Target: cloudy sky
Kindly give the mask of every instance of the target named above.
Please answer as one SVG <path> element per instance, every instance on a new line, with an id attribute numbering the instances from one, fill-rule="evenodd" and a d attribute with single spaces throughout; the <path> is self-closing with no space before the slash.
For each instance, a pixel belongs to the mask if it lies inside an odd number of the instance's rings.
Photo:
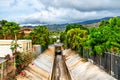
<path id="1" fill-rule="evenodd" d="M 9 21 L 15 21 L 21 24 L 56 24 L 65 23 L 78 22 L 92 19 L 96 19 L 111 16 L 120 16 L 120 0 L 0 0 L 0 20 L 5 19 Z"/>

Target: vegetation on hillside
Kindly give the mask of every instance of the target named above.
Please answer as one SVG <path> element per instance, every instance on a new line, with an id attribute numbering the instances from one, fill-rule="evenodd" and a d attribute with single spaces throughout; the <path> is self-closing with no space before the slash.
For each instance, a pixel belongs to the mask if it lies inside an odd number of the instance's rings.
<path id="1" fill-rule="evenodd" d="M 101 21 L 99 26 L 93 27 L 88 29 L 85 27 L 81 25 L 77 24 L 71 25 L 72 24 L 67 25 L 65 31 L 61 32 L 60 37 L 61 40 L 64 44 L 64 46 L 78 51 L 80 50 L 82 54 L 83 50 L 82 47 L 84 47 L 84 49 L 89 49 L 91 50 L 90 54 L 92 55 L 96 54 L 103 55 L 104 53 L 105 52 L 120 53 L 120 18 L 116 17 L 112 18 L 111 18 L 108 20 Z"/>
<path id="2" fill-rule="evenodd" d="M 92 48 L 91 54 L 95 54 L 96 53 L 100 55 L 103 55 L 104 51 L 105 52 L 120 53 L 120 18 L 117 17 L 111 18 L 110 19 L 105 21 L 101 21 L 100 26 L 96 27 L 90 28 L 90 32 L 88 42 L 87 40 L 87 45 Z"/>

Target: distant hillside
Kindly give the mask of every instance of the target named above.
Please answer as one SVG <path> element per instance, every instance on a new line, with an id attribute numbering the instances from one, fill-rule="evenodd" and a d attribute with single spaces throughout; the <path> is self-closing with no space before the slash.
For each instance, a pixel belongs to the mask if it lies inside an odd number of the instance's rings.
<path id="1" fill-rule="evenodd" d="M 96 22 L 98 23 L 86 24 L 83 25 L 88 28 L 95 27 L 99 26 L 100 22 Z"/>
<path id="2" fill-rule="evenodd" d="M 65 30 L 65 28 L 67 24 L 53 24 L 51 25 L 45 25 L 47 26 L 49 30 L 54 31 L 61 31 Z"/>
<path id="3" fill-rule="evenodd" d="M 104 17 L 106 18 L 99 19 L 89 20 L 81 22 L 71 23 L 72 24 L 81 24 L 86 26 L 87 27 L 98 26 L 100 21 L 104 20 L 108 20 L 112 17 Z M 49 30 L 53 30 L 54 32 L 54 30 L 61 31 L 65 29 L 66 25 L 68 25 L 68 23 L 64 24 L 58 24 L 46 25 L 46 27 L 47 25 Z"/>
<path id="4" fill-rule="evenodd" d="M 106 18 L 97 19 L 84 21 L 82 22 L 77 22 L 80 24 L 90 24 L 97 23 L 103 20 L 108 20 L 112 17 L 104 17 Z"/>
<path id="5" fill-rule="evenodd" d="M 104 20 L 108 20 L 112 17 L 104 17 L 106 18 L 97 19 L 84 21 L 82 22 L 70 23 L 73 24 L 81 24 L 87 26 L 87 27 L 98 26 L 100 21 Z M 61 31 L 65 29 L 66 25 L 68 25 L 68 23 L 64 24 L 50 24 L 52 25 L 46 24 L 46 26 L 47 26 L 49 30 L 53 31 L 57 31 L 55 30 L 60 31 Z M 36 26 L 24 26 L 22 27 L 30 28 L 34 28 Z"/>

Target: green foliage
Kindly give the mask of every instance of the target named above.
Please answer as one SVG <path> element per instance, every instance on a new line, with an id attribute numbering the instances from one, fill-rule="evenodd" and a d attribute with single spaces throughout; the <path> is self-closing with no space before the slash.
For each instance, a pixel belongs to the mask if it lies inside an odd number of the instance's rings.
<path id="1" fill-rule="evenodd" d="M 16 65 L 17 71 L 15 72 L 19 73 L 27 67 L 32 61 L 34 57 L 33 53 L 23 53 L 18 52 L 14 53 L 17 55 L 15 55 Z"/>
<path id="2" fill-rule="evenodd" d="M 16 44 L 14 40 L 11 42 L 10 48 L 12 51 L 13 52 L 14 52 L 16 48 L 22 48 L 17 44 Z"/>
<path id="3" fill-rule="evenodd" d="M 55 38 L 49 38 L 49 44 L 54 44 L 54 41 L 55 43 L 57 39 Z"/>
<path id="4" fill-rule="evenodd" d="M 79 24 L 69 24 L 66 26 L 66 30 L 65 31 L 60 33 L 60 39 L 63 44 L 64 42 L 64 46 L 72 49 L 77 50 L 77 52 L 82 53 L 83 48 L 84 44 L 88 38 L 88 33 L 89 33 L 87 28 L 86 28 L 83 26 Z"/>
<path id="5" fill-rule="evenodd" d="M 101 22 L 99 27 L 94 27 L 89 30 L 90 32 L 88 41 L 86 42 L 87 46 L 92 47 L 92 52 L 90 53 L 94 54 L 96 53 L 100 55 L 101 55 L 105 52 L 103 51 L 109 51 L 115 53 L 120 53 L 120 18 L 116 17 L 112 18 L 108 19 L 110 20 L 105 21 L 101 21 Z"/>
<path id="6" fill-rule="evenodd" d="M 76 28 L 80 28 L 82 30 L 87 30 L 88 32 L 88 29 L 84 26 L 80 24 L 68 24 L 66 27 L 65 32 L 67 32 L 71 29 Z"/>
<path id="7" fill-rule="evenodd" d="M 67 32 L 67 40 L 68 44 L 72 44 L 69 46 L 73 49 L 78 48 L 78 49 L 82 47 L 83 47 L 84 43 L 87 39 L 87 31 L 85 30 L 81 30 L 78 28 L 74 28 L 76 29 L 72 29 Z"/>
<path id="8" fill-rule="evenodd" d="M 97 53 L 99 53 L 99 55 L 103 55 L 103 51 L 101 46 L 99 45 L 100 46 L 95 46 L 95 48 L 94 48 Z"/>
<path id="9" fill-rule="evenodd" d="M 59 36 L 59 32 L 57 31 L 51 31 L 49 32 L 50 36 L 52 36 L 50 35 Z"/>
<path id="10" fill-rule="evenodd" d="M 108 20 L 101 21 L 100 26 L 108 26 L 113 28 L 117 26 L 120 27 L 120 18 L 118 17 L 114 17 L 112 18 L 111 18 Z"/>
<path id="11" fill-rule="evenodd" d="M 62 42 L 66 45 L 67 45 L 67 41 L 66 40 L 67 36 L 66 35 L 69 30 L 73 29 L 78 28 L 82 30 L 86 30 L 88 34 L 89 32 L 88 33 L 89 30 L 87 28 L 82 25 L 78 24 L 68 24 L 66 27 L 65 31 L 64 31 L 60 33 L 60 38 L 61 42 Z"/>
<path id="12" fill-rule="evenodd" d="M 14 39 L 15 34 L 18 34 L 20 28 L 19 24 L 18 24 L 14 22 L 9 22 L 5 20 L 1 20 L 3 21 L 0 21 L 0 34 L 1 34 L 0 38 L 3 39 L 1 38 L 7 39 L 8 36 L 13 39 Z"/>
<path id="13" fill-rule="evenodd" d="M 72 25 L 70 24 L 66 26 L 66 30 L 65 31 L 60 33 L 60 38 L 63 43 L 68 47 L 73 49 L 77 49 L 81 50 L 79 52 L 83 51 L 82 50 L 83 45 L 85 47 L 83 48 L 91 49 L 91 50 L 90 54 L 93 55 L 97 54 L 102 55 L 106 51 L 116 53 L 120 53 L 120 18 L 116 17 L 112 18 L 111 18 L 108 20 L 101 21 L 100 25 L 97 27 L 90 28 L 89 30 L 87 29 L 83 26 L 78 24 L 74 24 Z"/>
<path id="14" fill-rule="evenodd" d="M 59 36 L 59 32 L 57 31 L 52 31 L 50 32 L 49 33 L 49 44 L 55 44 L 53 43 L 57 41 L 55 40 L 57 40 Z"/>
<path id="15" fill-rule="evenodd" d="M 9 21 L 5 20 L 1 20 L 0 23 L 1 26 L 3 26 Z"/>
<path id="16" fill-rule="evenodd" d="M 64 42 L 66 38 L 66 32 L 64 31 L 65 32 L 61 32 L 60 35 L 60 40 L 62 43 L 66 43 Z"/>
<path id="17" fill-rule="evenodd" d="M 28 39 L 31 39 L 33 44 L 41 44 L 39 45 L 43 46 L 43 48 L 47 48 L 49 43 L 49 32 L 46 26 L 36 26 L 33 31 L 29 34 Z"/>

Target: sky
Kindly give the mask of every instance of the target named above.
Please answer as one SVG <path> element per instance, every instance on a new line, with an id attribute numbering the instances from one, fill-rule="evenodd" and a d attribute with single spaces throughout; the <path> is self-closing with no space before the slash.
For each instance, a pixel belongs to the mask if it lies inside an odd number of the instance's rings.
<path id="1" fill-rule="evenodd" d="M 61 24 L 68 23 L 79 22 L 94 19 L 98 19 L 111 16 L 120 16 L 120 0 L 0 0 L 0 20 L 3 20 L 14 21 L 20 24 Z"/>

